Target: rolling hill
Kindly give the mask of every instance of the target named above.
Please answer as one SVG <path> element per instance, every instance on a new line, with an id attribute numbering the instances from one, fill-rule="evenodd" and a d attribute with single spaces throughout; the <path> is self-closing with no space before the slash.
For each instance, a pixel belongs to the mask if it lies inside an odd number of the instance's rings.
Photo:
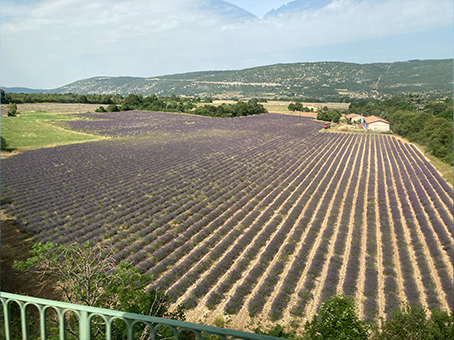
<path id="1" fill-rule="evenodd" d="M 418 93 L 439 96 L 453 96 L 453 58 L 442 60 L 416 60 L 401 62 L 361 64 L 341 62 L 311 62 L 269 65 L 239 70 L 221 71 L 204 71 L 145 78 L 135 77 L 96 77 L 80 80 L 56 89 L 46 91 L 46 93 L 109 94 L 118 93 L 122 95 L 135 94 L 166 96 L 174 94 L 180 96 L 221 97 L 290 97 L 294 96 L 318 98 L 326 98 L 343 96 L 358 97 L 387 97 L 407 93 Z"/>

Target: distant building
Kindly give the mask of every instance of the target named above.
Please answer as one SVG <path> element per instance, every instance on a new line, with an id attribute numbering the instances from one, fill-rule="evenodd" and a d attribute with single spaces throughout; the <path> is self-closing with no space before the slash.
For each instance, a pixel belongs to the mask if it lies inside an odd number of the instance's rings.
<path id="1" fill-rule="evenodd" d="M 7 116 L 9 111 L 8 107 L 5 105 L 1 105 L 1 116 Z"/>
<path id="2" fill-rule="evenodd" d="M 362 123 L 364 119 L 364 117 L 360 115 L 353 113 L 349 113 L 351 114 L 345 115 L 343 116 L 346 121 L 353 122 L 357 122 Z"/>
<path id="3" fill-rule="evenodd" d="M 388 122 L 382 118 L 374 116 L 368 116 L 370 117 L 365 117 L 362 124 L 364 128 L 364 129 L 374 131 L 380 131 L 385 132 L 390 131 L 390 126 L 389 122 Z"/>

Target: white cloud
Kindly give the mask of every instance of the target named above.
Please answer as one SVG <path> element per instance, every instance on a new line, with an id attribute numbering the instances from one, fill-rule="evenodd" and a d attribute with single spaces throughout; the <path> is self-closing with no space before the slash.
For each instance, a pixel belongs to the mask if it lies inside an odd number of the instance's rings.
<path id="1" fill-rule="evenodd" d="M 329 5 L 320 9 L 245 21 L 232 20 L 232 16 L 216 12 L 210 7 L 208 0 L 165 0 L 159 1 L 137 0 L 46 0 L 29 5 L 18 5 L 6 0 L 1 5 L 1 83 L 7 86 L 56 87 L 81 78 L 98 75 L 122 75 L 147 76 L 206 69 L 232 69 L 276 62 L 288 62 L 293 60 L 285 60 L 286 54 L 293 54 L 295 50 L 378 38 L 426 30 L 435 27 L 452 26 L 453 0 L 335 0 Z M 300 61 L 305 61 L 302 54 Z"/>

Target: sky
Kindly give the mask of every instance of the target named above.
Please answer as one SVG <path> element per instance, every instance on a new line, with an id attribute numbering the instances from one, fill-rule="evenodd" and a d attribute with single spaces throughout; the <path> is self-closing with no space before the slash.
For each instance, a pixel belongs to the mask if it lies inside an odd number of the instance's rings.
<path id="1" fill-rule="evenodd" d="M 0 85 L 7 87 L 26 87 L 38 89 L 52 89 L 83 79 L 98 76 L 120 76 L 151 77 L 170 74 L 210 70 L 230 70 L 282 63 L 330 61 L 365 63 L 403 61 L 417 59 L 444 59 L 454 57 L 453 0 L 298 0 L 294 2 L 281 0 L 136 0 L 0 0 Z M 287 10 L 265 15 L 272 10 L 276 10 L 287 4 Z"/>

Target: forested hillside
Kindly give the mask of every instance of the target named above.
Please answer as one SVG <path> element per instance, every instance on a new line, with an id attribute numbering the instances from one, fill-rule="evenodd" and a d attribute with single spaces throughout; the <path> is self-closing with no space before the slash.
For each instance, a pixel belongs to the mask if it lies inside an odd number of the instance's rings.
<path id="1" fill-rule="evenodd" d="M 134 94 L 169 96 L 173 94 L 181 96 L 216 97 L 230 98 L 235 97 L 299 97 L 328 100 L 341 97 L 366 98 L 370 97 L 381 98 L 398 95 L 402 93 L 417 93 L 436 96 L 451 96 L 453 89 L 453 59 L 443 60 L 417 60 L 402 62 L 362 64 L 339 62 L 312 62 L 270 65 L 240 70 L 196 72 L 145 78 L 131 77 L 96 77 L 78 81 L 46 92 L 53 93 L 101 94 L 119 94 L 123 95 Z"/>

